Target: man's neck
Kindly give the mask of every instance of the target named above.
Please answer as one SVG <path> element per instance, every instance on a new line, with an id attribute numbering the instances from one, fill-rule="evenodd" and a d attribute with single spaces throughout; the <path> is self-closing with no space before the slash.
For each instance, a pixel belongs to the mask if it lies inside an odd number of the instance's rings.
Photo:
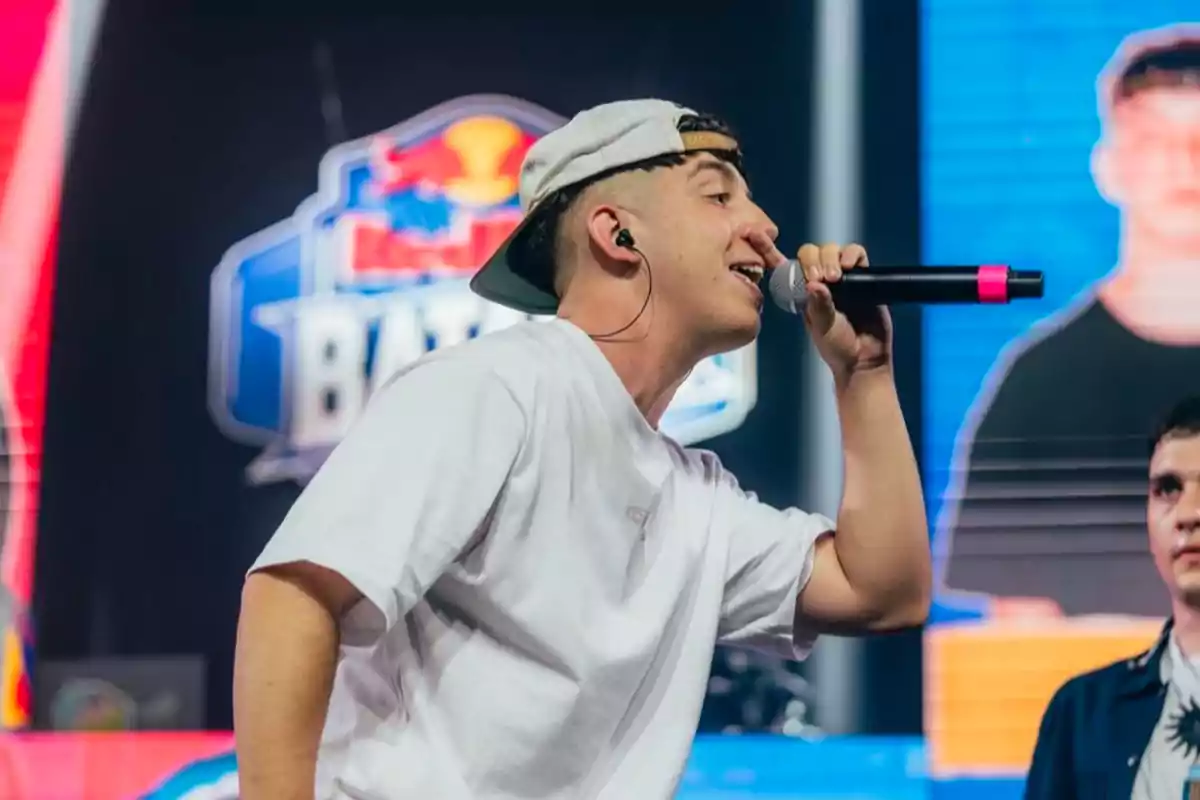
<path id="1" fill-rule="evenodd" d="M 1148 340 L 1181 345 L 1200 344 L 1200 315 L 1196 310 L 1200 302 L 1200 242 L 1189 245 L 1131 228 L 1124 231 L 1118 269 L 1099 287 L 1098 296 L 1109 312 L 1134 334 Z"/>
<path id="2" fill-rule="evenodd" d="M 1176 602 L 1172 633 L 1182 652 L 1190 659 L 1200 659 L 1200 610 Z"/>
<path id="3" fill-rule="evenodd" d="M 667 334 L 670 326 L 662 319 L 655 320 L 652 308 L 648 308 L 639 320 L 626 330 L 614 336 L 602 336 L 594 341 L 611 366 L 650 425 L 657 429 L 660 420 L 675 393 L 700 358 L 691 348 L 682 345 Z M 568 310 L 559 315 L 592 336 L 601 335 L 618 329 L 624 323 L 615 321 L 619 314 L 596 315 Z M 630 312 L 625 320 L 632 318 L 636 312 Z"/>
<path id="4" fill-rule="evenodd" d="M 685 352 L 656 342 L 653 337 L 643 339 L 596 341 L 597 345 L 609 362 L 639 409 L 653 428 L 657 429 L 660 421 L 676 392 L 698 360 Z"/>

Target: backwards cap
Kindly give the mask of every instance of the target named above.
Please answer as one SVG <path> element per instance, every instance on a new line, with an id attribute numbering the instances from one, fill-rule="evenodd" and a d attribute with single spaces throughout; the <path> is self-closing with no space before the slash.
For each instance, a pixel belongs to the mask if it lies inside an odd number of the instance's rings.
<path id="1" fill-rule="evenodd" d="M 695 111 L 664 100 L 644 99 L 613 102 L 584 110 L 561 127 L 543 136 L 530 147 L 522 165 L 519 184 L 519 201 L 525 218 L 471 280 L 470 287 L 483 298 L 529 314 L 553 314 L 560 300 L 530 273 L 531 265 L 523 264 L 513 248 L 542 202 L 560 190 L 616 170 L 664 155 L 717 150 L 737 151 L 737 141 L 724 133 L 704 131 L 682 132 L 678 129 L 681 118 L 697 115 Z"/>

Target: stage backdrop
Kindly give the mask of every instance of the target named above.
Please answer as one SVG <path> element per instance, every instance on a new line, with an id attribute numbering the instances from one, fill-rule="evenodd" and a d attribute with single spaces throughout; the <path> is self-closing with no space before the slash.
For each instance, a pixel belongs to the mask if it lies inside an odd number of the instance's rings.
<path id="1" fill-rule="evenodd" d="M 52 352 L 36 612 L 40 659 L 198 655 L 207 661 L 207 725 L 230 726 L 231 660 L 241 578 L 314 469 L 343 433 L 380 376 L 424 351 L 514 321 L 463 291 L 464 280 L 515 221 L 515 170 L 529 142 L 584 107 L 621 97 L 660 96 L 725 116 L 741 135 L 756 196 L 777 217 L 787 249 L 799 245 L 807 214 L 808 84 L 809 4 L 771 1 L 752 17 L 727 9 L 680 18 L 673 3 L 616 3 L 594 12 L 527 4 L 478 3 L 384 14 L 377 4 L 351 2 L 317 11 L 286 2 L 182 3 L 121 0 L 108 5 L 65 179 L 56 334 Z M 769 309 L 758 349 L 705 366 L 673 409 L 672 430 L 693 441 L 739 427 L 709 442 L 746 484 L 777 505 L 796 500 L 800 337 L 797 322 Z M 776 730 L 803 722 L 807 686 L 779 664 L 737 663 L 717 666 L 754 695 L 753 710 L 720 699 L 705 709 L 705 730 Z"/>
<path id="2" fill-rule="evenodd" d="M 1121 264 L 1121 215 L 1141 192 L 1112 181 L 1112 158 L 1143 158 L 1129 174 L 1156 183 L 1150 195 L 1185 173 L 1156 170 L 1171 142 L 1115 130 L 1108 114 L 1114 86 L 1106 79 L 1143 48 L 1167 44 L 1184 31 L 1177 24 L 1200 17 L 1190 0 L 1039 0 L 924 0 L 922 12 L 923 243 L 925 264 L 1005 263 L 1046 272 L 1046 297 L 1005 307 L 931 308 L 924 313 L 924 458 L 929 510 L 936 523 L 935 555 L 940 594 L 926 648 L 926 722 L 933 774 L 946 778 L 987 775 L 1011 779 L 998 796 L 1017 797 L 1046 702 L 1069 675 L 1136 653 L 1154 640 L 1168 604 L 1146 553 L 1144 510 L 1146 475 L 1145 438 L 1156 415 L 1195 378 L 1195 368 L 1164 378 L 1164 370 L 1135 380 L 1137 370 L 1200 356 L 1196 348 L 1149 345 L 1117 324 L 1096 296 L 1099 281 Z M 1097 614 L 1118 615 L 1102 625 L 1086 618 Z M 1038 622 L 1009 622 L 1013 614 L 1032 615 Z M 1083 508 L 1066 502 L 1074 496 L 1088 499 Z"/>
<path id="3" fill-rule="evenodd" d="M 31 709 L 27 669 L 31 640 L 29 610 L 32 598 L 46 382 L 46 363 L 49 346 L 51 301 L 66 109 L 67 21 L 64 6 L 51 0 L 19 0 L 0 4 L 0 728 L 18 728 L 28 723 Z"/>

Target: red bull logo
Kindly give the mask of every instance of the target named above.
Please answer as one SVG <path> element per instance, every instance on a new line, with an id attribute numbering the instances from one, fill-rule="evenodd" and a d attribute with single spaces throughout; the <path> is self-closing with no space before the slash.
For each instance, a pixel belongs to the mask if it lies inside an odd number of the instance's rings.
<path id="1" fill-rule="evenodd" d="M 452 209 L 448 226 L 431 232 L 410 225 L 415 221 L 399 215 L 346 217 L 342 235 L 346 237 L 346 255 L 343 261 L 351 276 L 371 280 L 404 279 L 426 273 L 445 276 L 470 277 L 505 240 L 521 219 L 516 203 L 520 165 L 536 136 L 502 116 L 480 115 L 458 120 L 440 134 L 412 147 L 403 147 L 384 136 L 370 143 L 370 183 L 367 191 L 388 210 L 398 198 L 402 207 L 414 201 L 435 205 L 443 201 Z"/>
<path id="2" fill-rule="evenodd" d="M 428 352 L 529 319 L 524 315 L 484 300 L 469 290 L 468 281 L 516 227 L 521 217 L 518 196 L 519 170 L 531 144 L 565 120 L 543 108 L 509 97 L 473 96 L 445 103 L 391 129 L 333 148 L 320 163 L 317 193 L 300 204 L 294 215 L 233 245 L 213 274 L 210 352 L 210 408 L 217 424 L 230 438 L 264 448 L 247 472 L 252 483 L 309 478 L 350 428 L 375 388 L 401 367 Z M 663 419 L 663 427 L 684 443 L 726 431 L 739 425 L 754 401 L 753 351 L 748 349 L 705 361 L 694 370 Z"/>
<path id="3" fill-rule="evenodd" d="M 213 274 L 212 288 L 210 406 L 216 422 L 231 438 L 265 448 L 249 469 L 250 481 L 307 480 L 349 428 L 376 386 L 401 366 L 425 353 L 519 321 L 526 317 L 484 301 L 469 291 L 468 280 L 520 222 L 518 186 L 521 163 L 533 142 L 565 121 L 543 108 L 506 96 L 472 96 L 445 103 L 390 129 L 335 147 L 321 160 L 317 194 L 303 201 L 292 216 L 233 245 Z"/>

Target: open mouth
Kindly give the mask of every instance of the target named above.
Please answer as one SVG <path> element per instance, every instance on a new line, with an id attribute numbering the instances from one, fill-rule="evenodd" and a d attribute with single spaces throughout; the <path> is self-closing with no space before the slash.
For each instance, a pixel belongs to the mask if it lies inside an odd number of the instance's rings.
<path id="1" fill-rule="evenodd" d="M 729 268 L 733 272 L 756 289 L 764 274 L 764 267 L 754 264 L 735 264 Z"/>

